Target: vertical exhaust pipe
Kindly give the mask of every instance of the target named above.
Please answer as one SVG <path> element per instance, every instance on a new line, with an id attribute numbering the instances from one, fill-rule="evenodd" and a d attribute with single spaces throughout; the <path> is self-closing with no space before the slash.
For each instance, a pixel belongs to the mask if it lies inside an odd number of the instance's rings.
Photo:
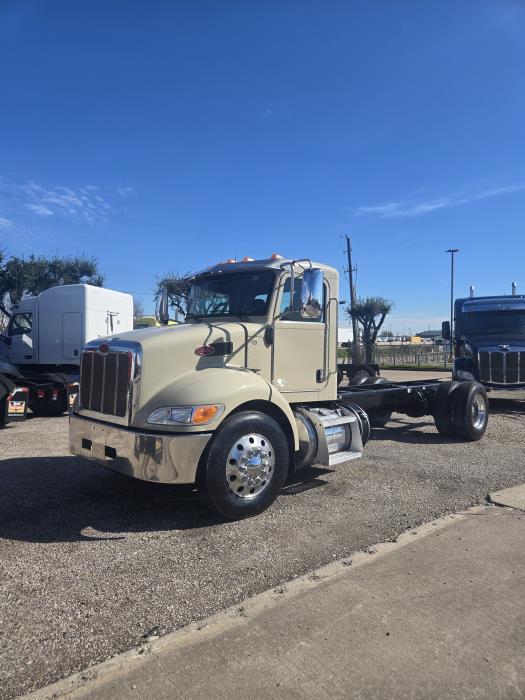
<path id="1" fill-rule="evenodd" d="M 517 287 L 516 282 L 512 282 L 512 296 L 516 296 L 517 291 Z"/>
<path id="2" fill-rule="evenodd" d="M 474 286 L 471 285 L 470 288 L 470 298 L 474 298 L 475 294 L 475 290 Z"/>

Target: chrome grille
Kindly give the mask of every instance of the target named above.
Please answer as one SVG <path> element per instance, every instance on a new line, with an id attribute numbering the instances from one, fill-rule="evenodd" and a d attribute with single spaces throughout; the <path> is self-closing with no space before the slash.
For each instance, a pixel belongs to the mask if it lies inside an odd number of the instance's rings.
<path id="1" fill-rule="evenodd" d="M 478 359 L 480 379 L 483 382 L 506 385 L 525 383 L 525 352 L 515 351 L 504 352 L 496 351 L 480 351 L 478 354 Z"/>
<path id="2" fill-rule="evenodd" d="M 105 414 L 122 417 L 126 416 L 128 403 L 128 387 L 131 374 L 132 352 L 109 352 L 104 354 L 94 351 L 85 351 L 82 356 L 80 374 L 80 408 Z"/>

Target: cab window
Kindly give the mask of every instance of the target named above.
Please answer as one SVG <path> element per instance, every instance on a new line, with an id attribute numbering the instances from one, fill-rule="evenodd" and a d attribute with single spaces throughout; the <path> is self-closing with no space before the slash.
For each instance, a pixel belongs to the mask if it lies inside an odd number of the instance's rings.
<path id="1" fill-rule="evenodd" d="M 326 286 L 324 286 L 323 293 L 323 303 L 322 314 L 319 319 L 309 318 L 303 318 L 300 313 L 301 303 L 302 277 L 294 279 L 294 312 L 291 311 L 291 280 L 289 277 L 285 282 L 281 301 L 280 312 L 282 320 L 290 321 L 313 322 L 324 322 L 325 318 Z"/>
<path id="2" fill-rule="evenodd" d="M 11 319 L 8 330 L 8 336 L 14 336 L 26 334 L 30 334 L 32 329 L 32 313 L 15 313 Z"/>

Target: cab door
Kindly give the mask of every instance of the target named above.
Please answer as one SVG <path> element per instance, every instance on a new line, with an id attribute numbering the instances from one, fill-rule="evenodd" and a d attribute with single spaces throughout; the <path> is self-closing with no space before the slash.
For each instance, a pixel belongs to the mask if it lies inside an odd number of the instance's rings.
<path id="1" fill-rule="evenodd" d="M 299 394 L 313 394 L 322 391 L 327 383 L 326 333 L 325 312 L 324 307 L 320 320 L 303 319 L 300 313 L 301 301 L 302 277 L 297 276 L 294 281 L 294 312 L 289 311 L 292 307 L 290 294 L 291 284 L 290 276 L 285 279 L 280 300 L 280 306 L 274 328 L 273 358 L 272 367 L 272 383 L 282 394 L 296 394 L 296 396 L 288 396 L 289 401 L 302 400 Z"/>
<path id="2" fill-rule="evenodd" d="M 63 358 L 69 360 L 79 360 L 82 343 L 82 314 L 79 312 L 64 312 L 62 319 L 62 346 Z"/>

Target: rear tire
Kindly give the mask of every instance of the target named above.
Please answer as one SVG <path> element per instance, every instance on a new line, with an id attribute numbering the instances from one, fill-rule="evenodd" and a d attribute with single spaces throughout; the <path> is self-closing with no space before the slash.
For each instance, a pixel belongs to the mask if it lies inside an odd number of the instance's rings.
<path id="1" fill-rule="evenodd" d="M 6 424 L 7 396 L 13 392 L 16 386 L 13 382 L 2 374 L 0 374 L 0 428 Z"/>
<path id="2" fill-rule="evenodd" d="M 368 413 L 371 427 L 376 428 L 383 428 L 391 419 L 392 415 L 392 411 L 387 409 L 369 409 Z M 366 379 L 365 381 L 361 382 L 361 386 L 371 385 L 386 384 L 390 383 L 383 377 L 374 376 Z"/>
<path id="3" fill-rule="evenodd" d="M 454 409 L 452 399 L 453 394 L 458 386 L 458 382 L 454 381 L 441 382 L 436 393 L 433 409 L 433 415 L 436 428 L 441 435 L 447 437 L 452 437 L 457 434 L 454 422 Z"/>
<path id="4" fill-rule="evenodd" d="M 370 378 L 375 378 L 375 372 L 373 368 L 368 365 L 358 366 L 360 367 L 348 371 L 348 379 L 350 385 L 359 385 L 363 383 Z"/>
<path id="5" fill-rule="evenodd" d="M 253 411 L 245 411 L 233 415 L 226 420 L 213 440 L 204 463 L 200 483 L 210 508 L 225 518 L 236 520 L 254 516 L 266 510 L 275 500 L 282 488 L 287 477 L 290 457 L 288 441 L 280 425 L 272 418 L 264 413 Z"/>
<path id="6" fill-rule="evenodd" d="M 488 421 L 489 411 L 489 403 L 487 393 L 485 389 L 479 382 L 460 382 L 455 390 L 452 398 L 454 411 L 454 425 L 457 436 L 467 441 L 477 441 L 481 439 L 485 433 Z"/>

